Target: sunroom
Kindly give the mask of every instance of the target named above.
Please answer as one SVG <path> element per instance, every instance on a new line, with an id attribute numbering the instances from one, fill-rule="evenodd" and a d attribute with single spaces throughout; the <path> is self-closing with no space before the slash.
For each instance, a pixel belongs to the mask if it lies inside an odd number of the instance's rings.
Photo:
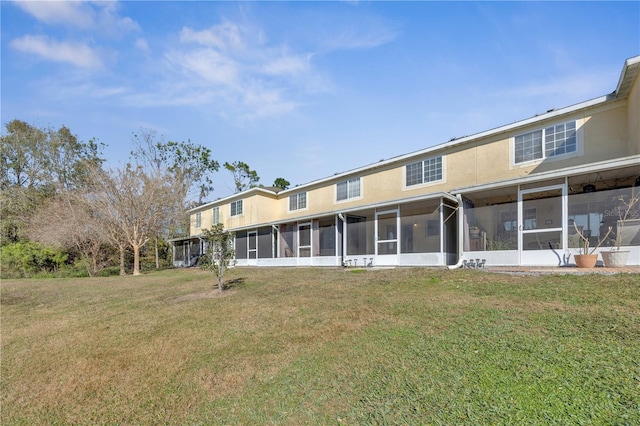
<path id="1" fill-rule="evenodd" d="M 583 252 L 585 243 L 597 253 L 610 250 L 617 245 L 630 252 L 627 265 L 640 265 L 640 202 L 630 207 L 629 203 L 640 191 L 640 178 L 637 158 L 577 168 L 513 181 L 459 190 L 463 200 L 461 221 L 462 225 L 461 244 L 463 248 L 462 257 L 466 259 L 485 259 L 487 265 L 514 265 L 569 266 L 574 264 L 572 256 Z"/>
<path id="2" fill-rule="evenodd" d="M 236 230 L 235 248 L 238 265 L 245 266 L 345 266 L 359 267 L 404 265 L 409 266 L 440 266 L 455 263 L 457 250 L 456 226 L 457 218 L 456 199 L 446 194 L 438 193 L 427 197 L 344 210 L 319 217 L 300 218 L 296 221 L 272 224 L 257 228 Z"/>

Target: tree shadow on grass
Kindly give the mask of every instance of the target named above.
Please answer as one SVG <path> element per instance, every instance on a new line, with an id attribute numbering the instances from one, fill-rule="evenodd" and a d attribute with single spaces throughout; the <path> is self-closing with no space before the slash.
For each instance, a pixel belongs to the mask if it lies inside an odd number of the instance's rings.
<path id="1" fill-rule="evenodd" d="M 236 279 L 228 280 L 223 283 L 223 293 L 219 292 L 217 285 L 217 282 L 213 284 L 205 291 L 201 291 L 197 293 L 193 293 L 173 298 L 167 300 L 167 303 L 171 304 L 180 303 L 204 299 L 213 299 L 228 296 L 234 294 L 234 289 L 245 282 L 245 278 L 234 278 Z"/>
<path id="2" fill-rule="evenodd" d="M 223 291 L 229 290 L 234 288 L 244 283 L 245 282 L 245 278 L 241 277 L 239 278 L 235 278 L 227 281 L 223 283 Z"/>

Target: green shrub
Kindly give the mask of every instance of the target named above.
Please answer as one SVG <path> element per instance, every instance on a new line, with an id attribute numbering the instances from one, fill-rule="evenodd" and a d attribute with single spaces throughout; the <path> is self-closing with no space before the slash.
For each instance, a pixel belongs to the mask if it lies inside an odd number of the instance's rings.
<path id="1" fill-rule="evenodd" d="M 37 274 L 54 274 L 68 261 L 68 254 L 57 248 L 33 242 L 17 242 L 12 244 L 6 245 L 0 248 L 0 260 L 2 267 L 2 275 L 5 277 L 31 277 Z"/>
<path id="2" fill-rule="evenodd" d="M 109 266 L 102 269 L 98 272 L 98 276 L 101 277 L 118 276 L 120 273 L 120 267 L 118 266 Z"/>

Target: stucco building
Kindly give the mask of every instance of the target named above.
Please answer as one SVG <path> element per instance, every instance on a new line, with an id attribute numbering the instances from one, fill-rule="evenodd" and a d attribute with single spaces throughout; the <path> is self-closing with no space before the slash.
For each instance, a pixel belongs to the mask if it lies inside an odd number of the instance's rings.
<path id="1" fill-rule="evenodd" d="M 548 111 L 534 117 L 318 180 L 286 190 L 255 188 L 197 207 L 189 212 L 191 221 L 190 238 L 175 241 L 175 265 L 190 265 L 205 248 L 199 235 L 214 223 L 223 223 L 225 228 L 235 232 L 237 265 L 274 266 L 307 266 L 374 265 L 439 266 L 460 264 L 462 260 L 483 259 L 490 265 L 561 265 L 571 261 L 571 255 L 578 253 L 580 241 L 575 235 L 577 227 L 595 247 L 611 226 L 612 232 L 597 251 L 609 250 L 622 218 L 623 206 L 619 198 L 627 199 L 640 188 L 640 55 L 625 61 L 615 92 L 568 107 Z M 640 265 L 640 205 L 627 213 L 620 239 L 624 248 L 630 250 L 627 265 Z"/>

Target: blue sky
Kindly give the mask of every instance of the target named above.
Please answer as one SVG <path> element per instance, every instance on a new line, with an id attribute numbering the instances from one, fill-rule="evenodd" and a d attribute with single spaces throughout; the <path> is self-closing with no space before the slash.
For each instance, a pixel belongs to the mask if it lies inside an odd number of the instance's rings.
<path id="1" fill-rule="evenodd" d="M 640 2 L 125 2 L 13 2 L 1 1 L 1 117 L 3 126 L 15 118 L 43 127 L 65 125 L 83 141 L 95 138 L 107 145 L 105 152 L 110 167 L 124 163 L 132 146 L 132 134 L 142 128 L 155 130 L 167 140 L 187 140 L 210 147 L 220 162 L 242 160 L 256 170 L 265 186 L 280 176 L 297 185 L 386 159 L 523 119 L 553 108 L 564 107 L 613 92 L 625 59 L 640 54 Z M 233 186 L 231 175 L 221 170 L 212 199 L 231 194 Z"/>

